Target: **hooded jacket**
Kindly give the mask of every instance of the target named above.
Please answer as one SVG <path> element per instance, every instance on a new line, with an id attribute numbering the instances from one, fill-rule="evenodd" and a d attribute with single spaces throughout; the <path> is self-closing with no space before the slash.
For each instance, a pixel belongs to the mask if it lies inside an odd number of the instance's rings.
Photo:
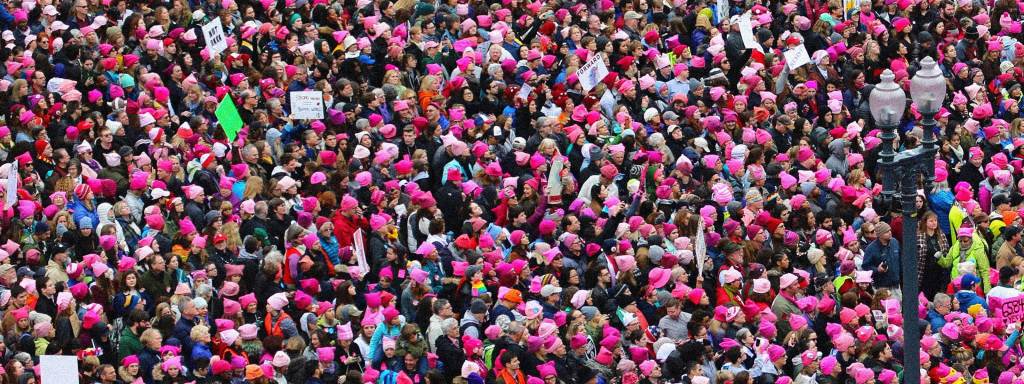
<path id="1" fill-rule="evenodd" d="M 848 167 L 846 150 L 847 144 L 846 140 L 840 139 L 836 139 L 829 143 L 828 147 L 830 155 L 826 162 L 826 167 L 831 171 L 845 178 L 848 171 Z"/>

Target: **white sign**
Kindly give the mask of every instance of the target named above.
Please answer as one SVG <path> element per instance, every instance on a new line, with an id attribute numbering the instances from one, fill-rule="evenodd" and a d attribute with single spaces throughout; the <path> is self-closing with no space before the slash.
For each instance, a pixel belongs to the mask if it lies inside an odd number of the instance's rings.
<path id="1" fill-rule="evenodd" d="M 322 91 L 295 91 L 290 93 L 291 117 L 295 119 L 324 119 L 324 108 Z"/>
<path id="2" fill-rule="evenodd" d="M 787 66 L 791 69 L 796 69 L 806 64 L 810 63 L 810 58 L 806 49 L 803 44 L 801 44 L 784 52 L 784 56 L 787 62 Z"/>
<path id="3" fill-rule="evenodd" d="M 560 174 L 564 166 L 561 157 L 559 156 L 552 162 L 548 177 L 548 188 L 549 204 L 554 200 L 554 205 L 561 201 L 561 196 L 563 189 L 563 187 Z"/>
<path id="4" fill-rule="evenodd" d="M 5 187 L 5 206 L 9 208 L 13 207 L 17 203 L 18 197 L 17 191 L 18 187 L 18 180 L 19 176 L 17 172 L 19 168 L 19 161 L 15 159 L 7 176 Z"/>
<path id="5" fill-rule="evenodd" d="M 516 97 L 526 100 L 528 99 L 534 88 L 528 84 L 524 83 L 520 89 Z"/>
<path id="6" fill-rule="evenodd" d="M 592 89 L 609 74 L 609 72 L 603 60 L 602 55 L 598 54 L 594 54 L 593 57 L 576 71 L 577 78 L 584 92 L 588 92 Z"/>
<path id="7" fill-rule="evenodd" d="M 40 363 L 41 383 L 77 383 L 79 379 L 78 373 L 79 371 L 77 356 L 50 355 L 42 355 L 40 358 Z"/>
<path id="8" fill-rule="evenodd" d="M 370 267 L 367 261 L 363 239 L 363 233 L 362 228 L 355 230 L 353 237 L 353 253 L 357 259 L 357 264 L 363 272 L 364 274 L 369 273 Z"/>
<path id="9" fill-rule="evenodd" d="M 210 57 L 215 56 L 224 51 L 228 48 L 225 34 L 222 23 L 219 17 L 214 19 L 202 27 L 202 29 L 206 45 L 210 52 Z"/>
<path id="10" fill-rule="evenodd" d="M 717 0 L 716 11 L 716 25 L 729 18 L 729 0 Z"/>
<path id="11" fill-rule="evenodd" d="M 753 33 L 751 17 L 749 12 L 741 16 L 738 22 L 738 24 L 744 46 L 749 49 L 754 49 L 760 51 L 762 50 L 761 45 L 757 41 Z"/>
<path id="12" fill-rule="evenodd" d="M 698 269 L 698 276 L 703 276 L 704 265 L 707 258 L 706 252 L 705 229 L 705 225 L 702 217 L 698 216 L 698 228 L 697 233 L 694 239 L 694 251 L 696 258 Z"/>

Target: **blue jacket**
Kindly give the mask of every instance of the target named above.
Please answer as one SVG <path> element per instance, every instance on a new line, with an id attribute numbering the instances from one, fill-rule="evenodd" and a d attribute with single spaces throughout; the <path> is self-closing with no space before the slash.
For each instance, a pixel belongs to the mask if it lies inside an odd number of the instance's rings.
<path id="1" fill-rule="evenodd" d="M 930 196 L 929 201 L 932 209 L 937 215 L 940 229 L 944 231 L 944 233 L 950 233 L 950 228 L 949 213 L 954 201 L 954 197 L 951 191 L 947 190 L 943 190 L 934 193 Z"/>
<path id="2" fill-rule="evenodd" d="M 933 309 L 929 309 L 927 315 L 927 320 L 930 324 L 933 332 L 939 331 L 946 323 L 944 316 L 940 314 Z"/>
<path id="3" fill-rule="evenodd" d="M 371 338 L 369 346 L 370 360 L 375 363 L 383 359 L 384 358 L 382 346 L 383 337 L 399 338 L 400 332 L 403 325 L 392 327 L 382 324 L 377 327 Z"/>
<path id="4" fill-rule="evenodd" d="M 87 209 L 82 201 L 75 195 L 68 204 L 68 209 L 73 211 L 74 224 L 78 225 L 83 217 L 89 217 L 95 225 L 100 222 L 97 215 L 95 202 L 93 202 L 93 209 L 91 210 Z"/>
<path id="5" fill-rule="evenodd" d="M 873 241 L 865 248 L 862 266 L 863 270 L 870 270 L 874 272 L 873 277 L 875 285 L 879 287 L 895 287 L 899 285 L 901 273 L 900 250 L 899 242 L 894 238 L 889 241 L 888 246 L 883 246 L 877 239 Z M 888 269 L 884 272 L 879 271 L 878 267 L 884 261 Z"/>
<path id="6" fill-rule="evenodd" d="M 955 297 L 959 303 L 961 308 L 965 310 L 971 306 L 976 304 L 980 304 L 983 308 L 988 309 L 986 301 L 977 295 L 977 293 L 973 291 L 959 290 L 955 295 Z"/>

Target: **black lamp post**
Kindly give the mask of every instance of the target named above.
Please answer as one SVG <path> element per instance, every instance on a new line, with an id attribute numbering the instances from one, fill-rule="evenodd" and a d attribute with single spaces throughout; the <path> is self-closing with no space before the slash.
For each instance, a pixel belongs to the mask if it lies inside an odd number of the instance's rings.
<path id="1" fill-rule="evenodd" d="M 919 289 L 917 258 L 918 252 L 916 194 L 919 185 L 923 186 L 926 195 L 931 192 L 934 178 L 934 162 L 937 146 L 934 130 L 937 124 L 934 118 L 945 99 L 946 82 L 932 57 L 927 57 L 920 62 L 920 68 L 911 82 L 911 95 L 923 117 L 919 123 L 923 130 L 922 146 L 896 153 L 894 145 L 896 134 L 895 130 L 901 120 L 906 104 L 906 94 L 895 82 L 892 70 L 885 70 L 881 76 L 882 80 L 869 95 L 869 107 L 876 125 L 881 129 L 882 149 L 880 155 L 880 169 L 882 173 L 882 203 L 891 207 L 896 207 L 897 189 L 902 207 L 903 221 L 901 277 L 902 283 L 902 311 L 904 318 L 904 360 L 903 383 L 920 383 L 920 365 L 919 356 L 921 333 L 918 321 Z"/>

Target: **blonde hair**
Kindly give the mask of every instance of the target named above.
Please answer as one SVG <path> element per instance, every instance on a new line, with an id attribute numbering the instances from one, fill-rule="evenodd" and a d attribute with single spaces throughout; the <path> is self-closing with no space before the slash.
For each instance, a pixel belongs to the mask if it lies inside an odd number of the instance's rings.
<path id="1" fill-rule="evenodd" d="M 245 183 L 246 183 L 245 187 L 243 191 L 242 198 L 244 200 L 252 199 L 262 194 L 264 189 L 264 184 L 263 180 L 259 177 L 255 176 L 251 176 L 246 179 Z"/>
<path id="2" fill-rule="evenodd" d="M 149 328 L 142 333 L 140 337 L 140 341 L 144 347 L 154 341 L 158 337 L 162 337 L 158 329 L 153 328 Z"/>
<path id="3" fill-rule="evenodd" d="M 209 332 L 210 328 L 208 326 L 201 324 L 192 327 L 190 334 L 190 338 L 194 341 L 204 338 L 204 336 L 209 336 Z"/>
<path id="4" fill-rule="evenodd" d="M 227 244 L 228 248 L 233 250 L 236 249 L 242 245 L 242 241 L 240 235 L 239 229 L 239 225 L 235 222 L 231 221 L 224 224 L 221 229 L 221 233 L 227 237 Z"/>

